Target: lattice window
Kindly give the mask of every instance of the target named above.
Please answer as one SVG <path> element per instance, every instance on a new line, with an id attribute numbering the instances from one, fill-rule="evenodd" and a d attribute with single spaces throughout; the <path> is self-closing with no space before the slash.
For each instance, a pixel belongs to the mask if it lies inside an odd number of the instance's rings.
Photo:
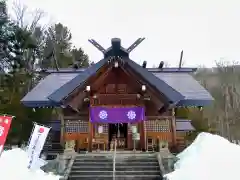
<path id="1" fill-rule="evenodd" d="M 108 134 L 108 124 L 103 124 L 103 133 L 104 133 Z"/>
<path id="2" fill-rule="evenodd" d="M 88 122 L 86 121 L 79 120 L 76 120 L 72 121 L 65 121 L 65 132 L 69 133 L 78 132 L 83 133 L 87 133 L 89 130 L 88 126 Z"/>
<path id="3" fill-rule="evenodd" d="M 147 120 L 149 121 L 145 121 L 145 125 L 146 131 L 153 132 L 170 132 L 170 125 L 169 120 Z"/>

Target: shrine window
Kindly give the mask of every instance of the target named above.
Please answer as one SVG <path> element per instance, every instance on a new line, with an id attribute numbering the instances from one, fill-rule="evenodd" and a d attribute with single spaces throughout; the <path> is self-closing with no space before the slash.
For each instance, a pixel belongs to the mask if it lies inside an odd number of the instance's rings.
<path id="1" fill-rule="evenodd" d="M 87 121 L 79 120 L 69 120 L 65 121 L 65 132 L 70 133 L 77 133 L 75 132 L 82 133 L 88 133 L 89 129 L 88 123 Z"/>
<path id="2" fill-rule="evenodd" d="M 146 131 L 153 132 L 171 132 L 171 131 L 169 120 L 149 120 L 145 122 L 145 127 Z"/>

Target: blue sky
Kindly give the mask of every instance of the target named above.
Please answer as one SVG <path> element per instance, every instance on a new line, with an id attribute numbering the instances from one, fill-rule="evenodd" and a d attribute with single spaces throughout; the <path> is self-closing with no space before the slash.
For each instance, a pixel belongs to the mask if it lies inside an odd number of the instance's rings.
<path id="1" fill-rule="evenodd" d="M 139 37 L 146 37 L 145 41 L 131 53 L 131 58 L 141 64 L 145 59 L 148 63 L 148 67 L 159 64 L 160 61 L 166 61 L 172 66 L 177 66 L 179 59 L 181 50 L 184 50 L 184 66 L 196 66 L 203 65 L 209 67 L 213 66 L 216 60 L 224 59 L 231 61 L 236 61 L 240 60 L 240 0 L 224 0 L 220 1 L 214 0 L 155 0 L 142 1 L 136 0 L 75 0 L 21 0 L 21 3 L 27 5 L 30 11 L 39 8 L 46 12 L 46 17 L 40 22 L 46 24 L 60 22 L 69 27 L 73 35 L 73 44 L 78 47 L 82 47 L 90 57 L 91 61 L 97 61 L 102 58 L 102 54 L 91 45 L 87 40 L 92 37 L 105 47 L 110 46 L 110 40 L 113 36 L 121 38 L 123 47 L 127 47 Z M 11 13 L 11 5 L 14 0 L 8 0 L 9 10 Z"/>

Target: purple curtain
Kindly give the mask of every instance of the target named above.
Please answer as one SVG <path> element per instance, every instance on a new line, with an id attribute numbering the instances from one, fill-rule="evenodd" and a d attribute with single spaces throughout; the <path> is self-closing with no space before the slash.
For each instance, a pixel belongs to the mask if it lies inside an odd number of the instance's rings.
<path id="1" fill-rule="evenodd" d="M 94 123 L 94 122 L 103 123 L 132 123 L 144 120 L 145 118 L 145 112 L 143 107 L 123 107 L 119 108 L 101 107 L 90 107 L 90 121 Z"/>

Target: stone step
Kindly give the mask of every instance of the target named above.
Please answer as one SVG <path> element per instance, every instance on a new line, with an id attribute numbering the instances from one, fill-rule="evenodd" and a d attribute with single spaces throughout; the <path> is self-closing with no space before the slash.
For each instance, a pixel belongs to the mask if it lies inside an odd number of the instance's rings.
<path id="1" fill-rule="evenodd" d="M 143 157 L 145 156 L 141 157 L 143 156 L 116 156 L 116 159 L 130 159 L 143 160 L 149 159 L 150 160 L 156 159 L 156 157 L 151 157 L 153 156 L 147 157 Z"/>
<path id="2" fill-rule="evenodd" d="M 114 157 L 111 155 L 112 156 L 108 155 L 110 156 L 103 155 L 105 156 L 102 155 L 100 156 L 94 155 L 89 155 L 83 154 L 85 155 L 78 155 L 76 156 L 77 160 L 79 157 L 80 159 L 87 158 L 93 158 L 104 159 L 109 157 L 110 158 Z"/>
<path id="3" fill-rule="evenodd" d="M 118 162 L 156 162 L 159 160 L 155 159 L 140 159 L 142 160 L 134 159 L 114 159 Z"/>
<path id="4" fill-rule="evenodd" d="M 88 158 L 103 158 L 112 157 L 115 155 L 111 154 L 78 154 L 77 153 L 76 158 L 85 158 L 83 157 Z"/>
<path id="5" fill-rule="evenodd" d="M 75 159 L 74 163 L 75 162 L 113 162 L 113 160 L 111 159 Z"/>
<path id="6" fill-rule="evenodd" d="M 116 156 L 117 160 L 118 158 L 127 159 L 140 159 L 138 160 L 147 159 L 156 159 L 156 157 L 154 156 Z"/>
<path id="7" fill-rule="evenodd" d="M 146 154 L 148 153 L 144 154 L 118 154 L 117 152 L 116 156 L 124 156 L 137 157 L 146 157 L 151 158 L 152 157 L 156 157 L 157 154 Z"/>
<path id="8" fill-rule="evenodd" d="M 157 162 L 132 162 L 128 161 L 130 162 L 122 161 L 124 162 L 116 162 L 116 166 L 120 166 L 119 165 L 123 166 L 123 165 L 128 167 L 129 166 L 145 165 L 150 166 L 157 166 L 160 164 L 156 161 Z"/>
<path id="9" fill-rule="evenodd" d="M 159 170 L 155 171 L 150 171 L 146 170 L 144 171 L 116 171 L 116 175 L 157 175 L 155 176 L 159 175 L 160 177 L 160 173 Z"/>
<path id="10" fill-rule="evenodd" d="M 113 175 L 96 175 L 98 176 L 92 175 L 71 175 L 73 176 L 69 176 L 68 179 L 69 180 L 111 180 L 113 179 Z"/>
<path id="11" fill-rule="evenodd" d="M 158 175 L 122 175 L 124 176 L 120 175 L 116 175 L 118 176 L 114 176 L 116 177 L 115 180 L 163 180 L 163 177 Z"/>
<path id="12" fill-rule="evenodd" d="M 109 176 L 113 174 L 113 171 L 99 171 L 101 170 L 97 171 L 88 171 L 90 170 L 86 171 L 78 170 L 73 170 L 75 171 L 71 171 L 70 176 L 79 175 L 91 175 L 95 176 L 102 175 L 109 175 Z"/>
<path id="13" fill-rule="evenodd" d="M 159 164 L 155 154 L 151 154 L 147 153 L 141 154 L 124 153 L 118 154 L 117 152 L 116 157 L 116 165 L 115 180 L 156 180 L 162 180 L 162 178 L 159 167 Z M 83 154 L 77 155 L 71 170 L 68 180 L 76 180 L 80 179 L 89 180 L 108 180 L 113 179 L 113 153 L 105 154 L 96 153 L 94 154 Z"/>
<path id="14" fill-rule="evenodd" d="M 163 177 L 160 175 L 140 175 L 134 174 L 136 175 L 115 175 L 115 180 L 163 180 Z M 70 175 L 68 178 L 68 180 L 82 180 L 80 179 L 89 180 L 108 180 L 113 179 L 113 175 L 96 175 L 98 176 L 92 175 Z"/>
<path id="15" fill-rule="evenodd" d="M 112 157 L 115 155 L 113 153 L 109 154 L 88 154 L 84 153 L 86 154 L 83 153 L 82 154 L 78 154 L 77 153 L 76 158 L 81 158 L 85 157 L 89 158 L 93 157 L 100 158 Z"/>
<path id="16" fill-rule="evenodd" d="M 131 166 L 130 170 L 129 167 L 123 166 L 118 166 L 114 167 L 116 168 L 116 171 L 127 171 L 125 170 L 130 171 L 146 171 L 144 170 L 148 171 L 149 170 L 158 171 L 160 170 L 159 166 L 149 166 L 145 165 L 141 166 L 143 165 L 140 165 L 136 166 Z"/>
<path id="17" fill-rule="evenodd" d="M 103 166 L 89 165 L 78 166 L 74 165 L 71 170 L 73 171 L 77 170 L 88 171 L 90 170 L 95 171 L 111 171 L 113 170 L 113 166 L 112 165 L 110 166 Z"/>
<path id="18" fill-rule="evenodd" d="M 93 162 L 95 161 L 90 162 L 79 161 L 75 162 L 74 162 L 73 166 L 92 166 L 90 165 L 97 166 L 105 166 L 103 167 L 108 166 L 113 166 L 113 162 Z"/>

